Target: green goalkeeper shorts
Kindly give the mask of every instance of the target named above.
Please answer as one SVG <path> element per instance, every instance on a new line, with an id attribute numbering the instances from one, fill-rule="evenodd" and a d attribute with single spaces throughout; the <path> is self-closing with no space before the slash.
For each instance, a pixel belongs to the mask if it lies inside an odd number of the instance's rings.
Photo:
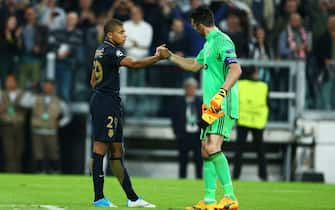
<path id="1" fill-rule="evenodd" d="M 224 137 L 224 141 L 230 141 L 231 132 L 235 124 L 236 120 L 235 118 L 232 118 L 229 116 L 224 115 L 223 117 L 219 118 L 210 125 L 205 129 L 201 129 L 200 139 L 202 140 L 206 140 L 206 137 L 210 134 L 215 134 L 220 135 Z"/>

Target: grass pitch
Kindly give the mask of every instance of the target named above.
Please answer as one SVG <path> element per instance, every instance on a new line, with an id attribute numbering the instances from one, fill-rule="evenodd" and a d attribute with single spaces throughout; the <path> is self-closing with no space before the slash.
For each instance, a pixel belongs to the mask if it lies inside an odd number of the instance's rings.
<path id="1" fill-rule="evenodd" d="M 35 210 L 50 209 L 57 210 L 64 209 L 71 210 L 100 209 L 92 207 L 93 192 L 91 178 L 87 176 L 29 175 L 0 174 L 0 210 L 12 209 L 18 210 L 24 209 Z M 235 191 L 240 203 L 240 210 L 335 210 L 335 185 L 296 183 L 281 183 L 271 182 L 267 183 L 251 182 L 234 182 Z M 201 199 L 203 194 L 203 182 L 194 180 L 156 179 L 132 178 L 136 192 L 147 200 L 157 205 L 157 210 L 182 210 L 183 207 L 191 205 Z M 120 210 L 125 210 L 126 199 L 117 181 L 114 177 L 105 177 L 105 196 L 118 205 Z M 222 197 L 223 193 L 221 189 L 218 189 L 218 198 Z"/>

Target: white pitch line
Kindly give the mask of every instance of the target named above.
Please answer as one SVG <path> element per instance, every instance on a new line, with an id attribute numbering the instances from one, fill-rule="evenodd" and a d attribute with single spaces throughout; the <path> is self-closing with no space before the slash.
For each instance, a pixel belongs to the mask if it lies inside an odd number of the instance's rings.
<path id="1" fill-rule="evenodd" d="M 49 205 L 39 205 L 39 207 L 45 208 L 51 210 L 65 210 L 65 208 L 61 208 L 57 206 Z"/>
<path id="2" fill-rule="evenodd" d="M 59 206 L 49 205 L 41 205 L 33 204 L 29 205 L 21 204 L 0 204 L 0 207 L 7 207 L 16 209 L 17 208 L 25 208 L 29 207 L 38 208 L 44 208 L 50 210 L 65 210 L 65 208 L 57 207 Z"/>

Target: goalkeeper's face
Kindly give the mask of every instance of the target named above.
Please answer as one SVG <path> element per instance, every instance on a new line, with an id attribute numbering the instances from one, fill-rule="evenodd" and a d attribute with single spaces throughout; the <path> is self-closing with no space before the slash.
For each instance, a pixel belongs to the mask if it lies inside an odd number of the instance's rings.
<path id="1" fill-rule="evenodd" d="M 123 26 L 116 26 L 113 31 L 107 33 L 108 40 L 117 45 L 123 45 L 125 43 L 126 39 L 126 34 L 124 29 Z"/>

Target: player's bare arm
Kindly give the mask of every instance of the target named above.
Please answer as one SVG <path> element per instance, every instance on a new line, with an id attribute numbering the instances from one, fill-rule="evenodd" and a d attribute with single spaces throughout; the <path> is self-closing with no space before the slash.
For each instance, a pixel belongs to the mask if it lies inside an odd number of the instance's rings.
<path id="1" fill-rule="evenodd" d="M 153 56 L 152 56 L 141 59 L 135 59 L 131 57 L 128 56 L 123 59 L 122 60 L 120 63 L 123 67 L 124 66 L 134 69 L 139 68 L 143 68 L 147 66 L 151 65 L 161 60 L 161 59 L 162 58 L 157 55 Z"/>
<path id="2" fill-rule="evenodd" d="M 224 89 L 228 91 L 236 82 L 239 78 L 242 72 L 240 65 L 241 64 L 235 63 L 229 65 L 229 72 L 225 81 L 222 87 Z"/>
<path id="3" fill-rule="evenodd" d="M 95 70 L 92 70 L 90 82 L 91 87 L 94 89 L 96 85 L 96 81 Z"/>
<path id="4" fill-rule="evenodd" d="M 162 46 L 157 48 L 157 53 L 155 54 L 158 54 L 167 59 L 173 63 L 177 65 L 183 69 L 189 71 L 196 72 L 202 69 L 203 67 L 202 65 L 198 63 L 195 59 L 191 58 L 186 58 L 177 55 L 168 50 L 168 48 Z"/>
<path id="5" fill-rule="evenodd" d="M 222 108 L 221 105 L 224 98 L 227 94 L 227 93 L 236 82 L 239 78 L 242 72 L 240 65 L 241 64 L 235 63 L 231 63 L 233 64 L 229 64 L 229 72 L 226 79 L 224 83 L 221 87 L 218 93 L 214 95 L 210 102 L 210 107 L 211 111 L 215 113 L 220 112 Z"/>
<path id="6" fill-rule="evenodd" d="M 153 64 L 157 62 L 162 59 L 164 59 L 163 55 L 156 52 L 154 56 L 147 57 L 142 59 L 135 59 L 131 57 L 128 56 L 121 60 L 120 64 L 123 66 L 124 66 L 135 69 L 138 68 L 143 68 Z M 163 47 L 165 46 L 164 44 L 158 47 L 157 46 L 157 50 L 159 47 Z"/>

